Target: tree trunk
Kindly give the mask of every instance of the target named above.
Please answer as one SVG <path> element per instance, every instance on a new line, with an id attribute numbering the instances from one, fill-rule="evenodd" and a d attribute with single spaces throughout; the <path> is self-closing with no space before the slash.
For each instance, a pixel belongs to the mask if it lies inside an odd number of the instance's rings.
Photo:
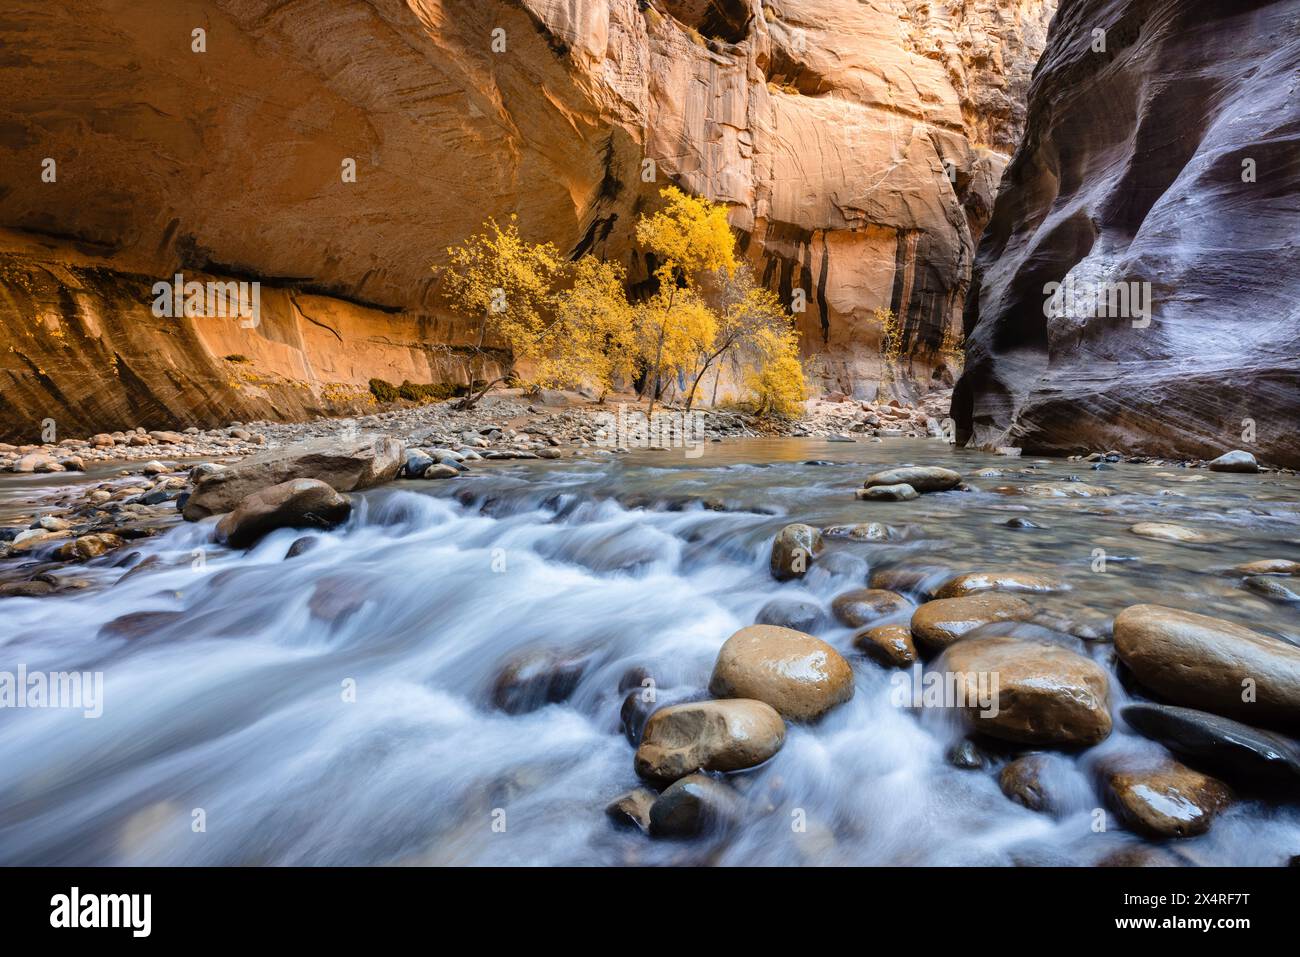
<path id="1" fill-rule="evenodd" d="M 653 380 L 651 384 L 649 409 L 648 414 L 652 416 L 656 401 L 659 396 L 660 374 L 660 365 L 667 321 L 667 313 L 659 333 L 655 360 Z"/>
<path id="2" fill-rule="evenodd" d="M 506 381 L 509 376 L 501 376 L 485 384 L 483 388 L 476 394 L 467 393 L 466 397 L 461 402 L 457 404 L 456 408 L 460 410 L 465 410 L 473 408 L 487 393 L 496 384 Z"/>

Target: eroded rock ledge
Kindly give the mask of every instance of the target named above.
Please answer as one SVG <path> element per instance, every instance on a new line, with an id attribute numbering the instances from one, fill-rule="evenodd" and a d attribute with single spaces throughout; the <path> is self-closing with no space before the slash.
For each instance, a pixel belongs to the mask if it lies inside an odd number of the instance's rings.
<path id="1" fill-rule="evenodd" d="M 1062 6 L 1032 85 L 1025 138 L 1004 176 L 995 211 L 979 248 L 965 319 L 968 335 L 967 367 L 953 398 L 960 441 L 983 446 L 1013 445 L 1037 454 L 1117 448 L 1136 454 L 1212 456 L 1240 447 L 1275 465 L 1300 466 L 1300 306 L 1300 86 L 1300 24 L 1296 4 L 1146 0 L 1083 0 Z M 1068 277 L 1081 283 L 1150 282 L 1153 306 L 1149 327 L 1125 318 L 1046 318 L 1044 285 Z M 1105 30 L 1106 50 L 1094 53 L 1095 30 Z"/>

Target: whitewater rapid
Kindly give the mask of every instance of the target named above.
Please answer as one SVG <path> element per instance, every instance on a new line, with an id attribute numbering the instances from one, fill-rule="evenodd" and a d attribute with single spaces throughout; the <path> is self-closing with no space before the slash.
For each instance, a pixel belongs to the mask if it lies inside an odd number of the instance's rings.
<path id="1" fill-rule="evenodd" d="M 739 823 L 691 841 L 657 840 L 612 826 L 603 808 L 638 782 L 619 716 L 626 676 L 647 673 L 666 699 L 703 691 L 720 644 L 778 594 L 827 605 L 884 561 L 928 562 L 958 571 L 1004 566 L 1052 570 L 1078 583 L 1070 595 L 1045 600 L 1060 610 L 1110 615 L 1150 593 L 1212 605 L 1222 598 L 1199 566 L 1278 552 L 1298 528 L 1295 479 L 1239 504 L 1247 476 L 1218 476 L 1197 502 L 1158 503 L 1136 473 L 1107 473 L 1127 494 L 1107 503 L 1016 501 L 985 491 L 928 496 L 915 503 L 855 504 L 851 490 L 870 467 L 913 461 L 972 469 L 1007 462 L 922 441 L 869 447 L 788 440 L 734 444 L 691 463 L 648 452 L 614 460 L 502 465 L 445 483 L 404 482 L 356 495 L 353 518 L 332 533 L 278 531 L 244 554 L 213 546 L 210 522 L 183 525 L 134 546 L 151 565 L 133 573 L 107 562 L 85 566 L 91 587 L 73 595 L 0 600 L 0 668 L 103 673 L 103 715 L 92 719 L 70 710 L 10 709 L 0 713 L 0 863 L 219 865 L 282 864 L 1091 864 L 1141 841 L 1114 822 L 1097 832 L 1097 762 L 1118 752 L 1162 751 L 1122 725 L 1103 745 L 1058 764 L 1060 807 L 1055 816 L 1026 810 L 1001 794 L 995 773 L 956 769 L 944 757 L 962 731 L 948 716 L 893 704 L 892 672 L 854 655 L 855 696 L 814 725 L 790 725 L 784 748 L 766 765 L 731 778 L 743 800 Z M 1193 864 L 1276 864 L 1282 852 L 1300 853 L 1300 808 L 1245 800 L 1228 810 L 1204 837 L 1177 842 L 1177 853 Z M 1165 544 L 1120 539 L 1120 552 L 1146 569 L 1124 576 L 1088 576 L 1089 547 L 1145 511 L 1193 506 L 1220 526 L 1237 527 L 1239 551 L 1194 559 Z M 803 581 L 777 585 L 768 573 L 769 542 L 787 521 L 885 520 L 908 533 L 900 543 L 834 542 L 837 560 L 818 564 Z M 493 707 L 494 679 L 511 660 L 540 648 L 582 662 L 581 676 L 568 699 L 519 715 Z M 1299 631 L 1294 611 L 1243 596 L 1236 618 L 1287 637 Z M 1049 527 L 1041 537 L 1000 527 L 1027 507 Z M 849 655 L 851 631 L 832 621 L 818 635 Z M 1088 653 L 1111 669 L 1107 642 L 1091 642 Z M 1117 679 L 1110 684 L 1113 715 L 1129 694 Z M 1058 479 L 1080 467 L 1058 462 L 1040 466 Z M 291 544 L 306 536 L 316 546 L 286 560 Z"/>

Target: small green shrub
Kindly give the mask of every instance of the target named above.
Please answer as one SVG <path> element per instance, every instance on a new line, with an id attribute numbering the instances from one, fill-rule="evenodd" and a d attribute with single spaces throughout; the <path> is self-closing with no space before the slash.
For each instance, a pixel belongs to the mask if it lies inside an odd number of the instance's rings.
<path id="1" fill-rule="evenodd" d="M 398 389 L 390 383 L 384 380 L 372 377 L 369 381 L 369 386 L 371 394 L 380 402 L 392 402 L 397 400 L 399 396 Z"/>
<path id="2" fill-rule="evenodd" d="M 415 384 L 408 381 L 403 382 L 397 390 L 397 394 L 403 399 L 415 402 L 441 401 L 452 397 L 455 393 L 455 387 L 446 383 Z"/>

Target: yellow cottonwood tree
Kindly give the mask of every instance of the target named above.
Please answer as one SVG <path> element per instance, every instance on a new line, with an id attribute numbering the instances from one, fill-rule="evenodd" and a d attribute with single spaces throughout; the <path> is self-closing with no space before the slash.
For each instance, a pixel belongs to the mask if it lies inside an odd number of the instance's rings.
<path id="1" fill-rule="evenodd" d="M 636 311 L 627 300 L 625 289 L 626 273 L 622 265 L 584 256 L 572 265 L 572 287 L 552 295 L 551 306 L 556 319 L 547 335 L 543 357 L 538 361 L 536 378 L 541 385 L 562 387 L 593 380 L 606 392 L 613 388 L 617 380 L 631 378 L 635 354 L 634 332 Z"/>
<path id="2" fill-rule="evenodd" d="M 552 244 L 530 244 L 520 237 L 514 216 L 504 227 L 489 218 L 480 233 L 447 250 L 448 264 L 440 269 L 442 291 L 457 311 L 477 321 L 477 343 L 470 372 L 471 387 L 461 406 L 471 407 L 494 385 L 515 373 L 522 359 L 534 368 L 533 384 L 564 387 L 594 381 L 606 392 L 640 368 L 650 388 L 651 413 L 666 382 L 685 371 L 692 377 L 686 404 L 690 409 L 704 373 L 727 357 L 743 365 L 761 414 L 794 415 L 807 392 L 792 321 L 773 292 L 757 284 L 747 267 L 737 267 L 734 238 L 723 206 L 668 188 L 661 192 L 664 208 L 637 221 L 636 238 L 653 258 L 658 288 L 650 298 L 634 307 L 627 301 L 625 272 L 622 266 L 587 256 L 569 264 Z M 509 348 L 512 362 L 506 374 L 475 388 L 488 335 Z M 717 310 L 706 301 L 702 287 L 719 303 Z"/>
<path id="3" fill-rule="evenodd" d="M 755 333 L 751 344 L 754 352 L 754 358 L 746 380 L 747 387 L 755 394 L 756 410 L 760 415 L 794 417 L 799 414 L 809 394 L 802 364 L 799 358 L 798 335 L 791 326 L 783 330 L 764 328 Z"/>
<path id="4" fill-rule="evenodd" d="M 652 387 L 651 410 L 658 395 L 657 383 L 672 379 L 672 370 L 692 366 L 701 352 L 709 349 L 717 334 L 717 315 L 692 288 L 661 287 L 658 292 L 638 307 L 637 336 L 637 351 Z"/>
<path id="5" fill-rule="evenodd" d="M 656 302 L 642 312 L 644 334 L 648 330 L 654 349 L 643 348 L 642 358 L 649 372 L 651 413 L 658 398 L 664 374 L 675 365 L 665 360 L 666 345 L 671 338 L 680 341 L 691 338 L 692 333 L 678 334 L 677 325 L 699 325 L 701 317 L 696 307 L 677 309 L 681 291 L 693 292 L 702 273 L 723 270 L 729 275 L 735 267 L 735 238 L 727 221 L 725 206 L 687 195 L 675 187 L 668 187 L 659 192 L 665 207 L 651 215 L 642 215 L 636 226 L 637 241 L 656 258 L 655 276 L 659 284 Z"/>
<path id="6" fill-rule="evenodd" d="M 447 248 L 448 264 L 440 271 L 443 293 L 455 310 L 478 321 L 477 340 L 470 369 L 470 387 L 461 407 L 472 407 L 492 386 L 506 379 L 504 375 L 484 384 L 476 394 L 474 388 L 484 353 L 483 344 L 489 334 L 507 344 L 514 361 L 545 355 L 555 320 L 546 314 L 554 282 L 564 274 L 567 263 L 553 244 L 531 244 L 520 238 L 515 215 L 504 228 L 491 218 L 485 223 L 482 232 L 470 237 L 462 245 Z"/>
<path id="7" fill-rule="evenodd" d="M 747 264 L 741 264 L 729 275 L 719 272 L 720 302 L 716 335 L 697 355 L 694 365 L 694 378 L 687 397 L 687 410 L 692 407 L 698 386 L 711 366 L 722 362 L 729 353 L 743 350 L 755 341 L 759 331 L 768 330 L 780 337 L 791 328 L 792 317 L 783 309 L 777 294 L 755 282 L 752 271 Z"/>

